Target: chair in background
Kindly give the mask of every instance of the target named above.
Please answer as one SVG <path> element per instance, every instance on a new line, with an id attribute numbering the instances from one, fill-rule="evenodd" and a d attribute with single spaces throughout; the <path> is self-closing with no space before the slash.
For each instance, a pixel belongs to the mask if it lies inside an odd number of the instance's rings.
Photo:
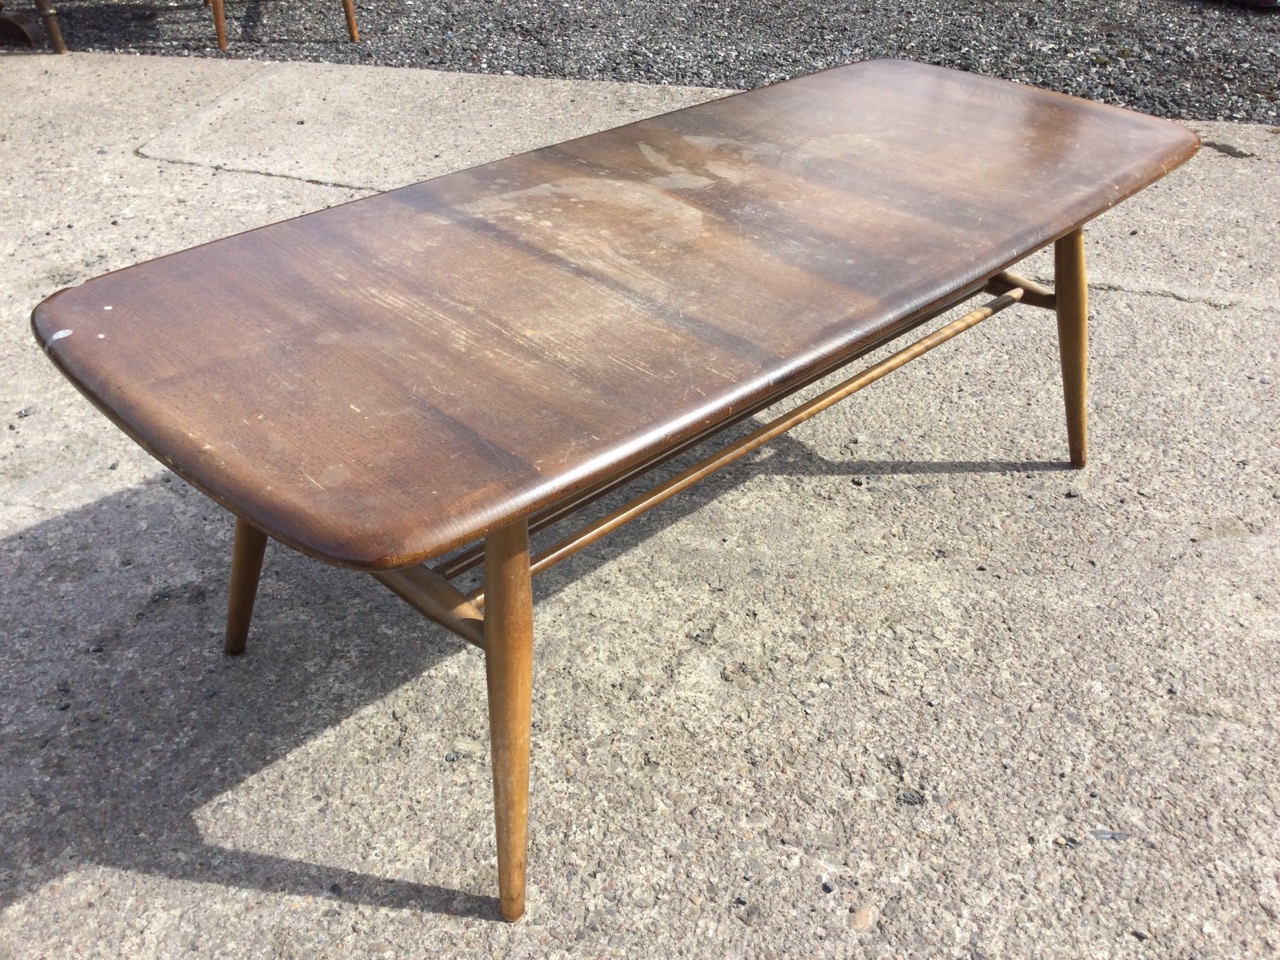
<path id="1" fill-rule="evenodd" d="M 0 14 L 0 44 L 23 44 L 36 47 L 47 38 L 55 53 L 68 53 L 57 19 L 57 12 L 51 0 L 35 0 L 37 10 L 43 22 L 43 31 L 30 17 L 20 14 Z M 212 6 L 218 48 L 225 53 L 228 49 L 224 5 L 224 0 L 204 0 L 206 6 Z M 347 27 L 351 42 L 360 42 L 354 0 L 342 0 Z M 0 1 L 0 12 L 5 5 Z"/>
<path id="2" fill-rule="evenodd" d="M 43 29 L 28 16 L 23 14 L 7 14 L 0 12 L 0 44 L 7 45 L 23 45 L 37 47 L 47 39 L 56 53 L 66 53 L 67 49 L 62 36 L 52 0 L 36 0 L 37 11 L 43 23 Z M 4 3 L 0 2 L 0 11 L 4 9 Z"/>
<path id="3" fill-rule="evenodd" d="M 205 0 L 205 4 L 212 7 L 218 48 L 225 53 L 228 48 L 225 19 L 224 0 Z M 349 35 L 352 43 L 359 42 L 359 34 L 355 11 L 354 0 L 342 0 Z"/>

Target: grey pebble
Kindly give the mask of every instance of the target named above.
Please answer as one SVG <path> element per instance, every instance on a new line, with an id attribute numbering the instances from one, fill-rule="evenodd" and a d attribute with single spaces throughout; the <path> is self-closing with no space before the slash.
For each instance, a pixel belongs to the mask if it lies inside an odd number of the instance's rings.
<path id="1" fill-rule="evenodd" d="M 483 757 L 485 751 L 485 746 L 477 741 L 466 738 L 458 738 L 452 744 L 449 752 L 454 759 Z"/>

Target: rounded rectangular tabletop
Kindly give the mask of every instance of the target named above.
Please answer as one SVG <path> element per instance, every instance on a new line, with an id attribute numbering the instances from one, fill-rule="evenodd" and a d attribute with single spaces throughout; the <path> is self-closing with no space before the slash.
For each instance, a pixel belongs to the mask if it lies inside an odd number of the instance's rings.
<path id="1" fill-rule="evenodd" d="M 1037 89 L 908 62 L 874 60 L 740 94 L 275 224 L 97 278 L 46 299 L 32 315 L 37 336 L 66 375 L 121 427 L 176 472 L 275 538 L 329 562 L 370 570 L 427 560 L 638 462 L 802 380 L 806 372 L 857 354 L 909 328 L 928 312 L 1154 181 L 1196 152 L 1197 138 L 1179 125 Z"/>

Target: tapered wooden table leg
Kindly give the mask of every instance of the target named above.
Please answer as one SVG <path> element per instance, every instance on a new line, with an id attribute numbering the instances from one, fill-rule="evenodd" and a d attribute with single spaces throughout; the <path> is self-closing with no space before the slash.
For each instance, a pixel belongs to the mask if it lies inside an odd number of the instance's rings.
<path id="1" fill-rule="evenodd" d="M 1084 468 L 1087 458 L 1087 404 L 1088 302 L 1083 231 L 1079 228 L 1055 243 L 1055 284 L 1057 299 L 1057 317 L 1071 465 L 1076 468 Z"/>
<path id="2" fill-rule="evenodd" d="M 527 521 L 521 520 L 489 534 L 485 541 L 485 647 L 499 878 L 500 912 L 504 920 L 515 921 L 525 912 L 525 900 L 532 680 L 532 600 Z"/>
<path id="3" fill-rule="evenodd" d="M 230 655 L 238 655 L 244 652 L 251 620 L 267 540 L 267 536 L 241 518 L 236 519 L 224 653 Z"/>

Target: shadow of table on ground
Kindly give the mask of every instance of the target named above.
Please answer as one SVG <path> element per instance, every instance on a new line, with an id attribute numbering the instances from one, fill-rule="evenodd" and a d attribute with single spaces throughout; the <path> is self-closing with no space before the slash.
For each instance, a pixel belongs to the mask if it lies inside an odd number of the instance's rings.
<path id="1" fill-rule="evenodd" d="M 248 657 L 224 658 L 220 639 L 232 524 L 226 513 L 175 477 L 168 474 L 27 529 L 0 543 L 0 572 L 6 585 L 0 608 L 6 642 L 0 650 L 0 867 L 0 908 L 67 872 L 92 864 L 172 878 L 285 894 L 328 896 L 360 904 L 497 919 L 495 897 L 208 844 L 196 826 L 195 811 L 309 740 L 462 650 L 462 642 L 414 614 L 368 576 L 330 568 L 276 546 L 269 553 Z M 811 475 L 1062 470 L 1057 463 L 920 463 L 824 461 L 794 438 L 782 438 L 765 454 L 736 464 L 611 539 L 612 548 L 585 551 L 536 584 L 540 600 L 762 472 Z M 601 513 L 620 503 L 622 492 L 595 507 Z M 668 475 L 688 463 L 689 456 L 662 471 Z"/>

